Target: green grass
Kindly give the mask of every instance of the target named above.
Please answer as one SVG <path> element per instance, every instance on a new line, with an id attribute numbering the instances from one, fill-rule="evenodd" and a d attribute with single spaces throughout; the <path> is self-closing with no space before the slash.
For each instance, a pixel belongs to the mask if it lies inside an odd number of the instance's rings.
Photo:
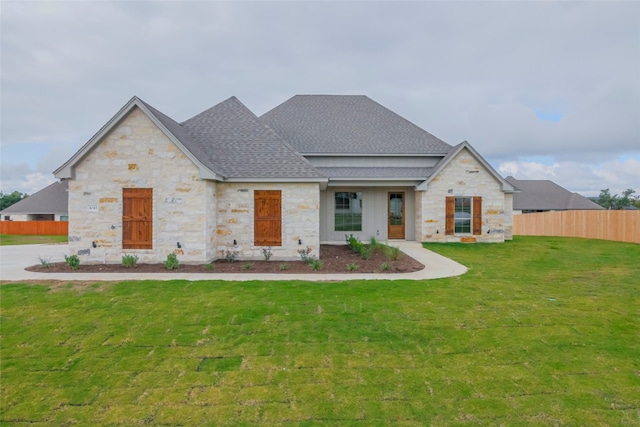
<path id="1" fill-rule="evenodd" d="M 519 237 L 507 244 L 430 245 L 426 247 L 467 264 L 470 272 L 460 277 L 428 281 L 352 281 L 337 283 L 280 282 L 154 281 L 83 285 L 4 285 L 1 289 L 0 418 L 1 425 L 223 425 L 330 426 L 398 425 L 403 426 L 510 425 L 640 425 L 640 245 L 577 239 Z"/>
<path id="2" fill-rule="evenodd" d="M 57 235 L 12 235 L 0 234 L 0 246 L 5 245 L 15 245 L 38 244 L 65 243 L 68 241 L 68 236 L 64 235 L 63 236 Z"/>

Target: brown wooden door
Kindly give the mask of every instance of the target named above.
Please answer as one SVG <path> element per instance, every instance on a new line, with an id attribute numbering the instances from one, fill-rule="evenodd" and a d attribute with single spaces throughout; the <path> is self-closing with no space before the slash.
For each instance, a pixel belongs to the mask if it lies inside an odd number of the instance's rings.
<path id="1" fill-rule="evenodd" d="M 281 236 L 282 232 L 281 225 L 281 190 L 254 190 L 254 246 L 281 246 Z"/>
<path id="2" fill-rule="evenodd" d="M 123 249 L 152 249 L 152 229 L 153 225 L 152 214 L 152 202 L 153 190 L 150 188 L 123 188 Z"/>
<path id="3" fill-rule="evenodd" d="M 388 195 L 388 239 L 405 239 L 405 192 L 390 192 Z"/>

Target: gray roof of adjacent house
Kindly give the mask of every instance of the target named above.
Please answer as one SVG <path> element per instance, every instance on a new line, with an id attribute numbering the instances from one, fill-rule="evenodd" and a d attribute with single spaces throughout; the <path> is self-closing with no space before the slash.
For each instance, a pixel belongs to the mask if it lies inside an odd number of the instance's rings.
<path id="1" fill-rule="evenodd" d="M 505 180 L 521 191 L 513 194 L 513 210 L 549 211 L 572 210 L 601 210 L 605 208 L 579 194 L 571 192 L 549 180 L 519 180 L 509 175 Z"/>
<path id="2" fill-rule="evenodd" d="M 6 208 L 0 212 L 2 214 L 53 214 L 66 215 L 68 212 L 68 181 L 64 180 L 56 182 L 33 194 Z"/>
<path id="3" fill-rule="evenodd" d="M 296 150 L 304 155 L 321 154 L 335 154 L 444 155 L 450 151 L 451 146 L 438 138 L 364 95 L 296 95 L 263 115 L 259 118 L 271 127 L 293 146 Z"/>

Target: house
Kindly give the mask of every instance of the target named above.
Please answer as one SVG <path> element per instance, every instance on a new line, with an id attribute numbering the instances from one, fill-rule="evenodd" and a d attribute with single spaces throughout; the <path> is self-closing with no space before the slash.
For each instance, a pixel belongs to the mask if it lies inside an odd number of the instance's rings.
<path id="1" fill-rule="evenodd" d="M 513 206 L 514 214 L 525 213 L 553 211 L 576 210 L 603 210 L 603 207 L 583 196 L 577 193 L 573 193 L 553 182 L 549 180 L 519 180 L 509 175 L 505 180 L 520 191 L 513 195 Z"/>
<path id="2" fill-rule="evenodd" d="M 66 221 L 68 218 L 68 181 L 58 181 L 4 209 L 0 213 L 1 220 L 22 221 Z"/>
<path id="3" fill-rule="evenodd" d="M 241 259 L 261 259 L 261 250 L 270 246 L 274 259 L 299 259 L 298 250 L 309 247 L 317 257 L 321 242 L 342 241 L 351 234 L 365 241 L 372 237 L 382 241 L 393 239 L 440 242 L 501 242 L 512 238 L 512 185 L 501 177 L 467 141 L 451 146 L 365 96 L 297 95 L 258 118 L 234 96 L 184 121 L 177 122 L 135 96 L 78 151 L 53 174 L 69 182 L 69 249 L 89 261 L 120 262 L 123 253 L 137 254 L 141 262 L 162 262 L 171 251 L 185 262 L 207 262 L 233 250 Z"/>

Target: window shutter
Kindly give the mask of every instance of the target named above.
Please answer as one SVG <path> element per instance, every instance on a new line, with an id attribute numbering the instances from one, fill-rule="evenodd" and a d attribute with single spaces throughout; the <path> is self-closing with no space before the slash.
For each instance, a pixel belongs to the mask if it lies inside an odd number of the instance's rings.
<path id="1" fill-rule="evenodd" d="M 446 200 L 445 226 L 445 235 L 454 235 L 454 214 L 455 198 L 447 195 Z"/>
<path id="2" fill-rule="evenodd" d="M 152 249 L 152 202 L 153 190 L 149 188 L 123 188 L 123 249 Z"/>
<path id="3" fill-rule="evenodd" d="M 281 246 L 281 190 L 254 190 L 254 246 Z"/>
<path id="4" fill-rule="evenodd" d="M 482 198 L 477 196 L 473 198 L 473 221 L 472 225 L 473 229 L 473 235 L 482 235 Z"/>

